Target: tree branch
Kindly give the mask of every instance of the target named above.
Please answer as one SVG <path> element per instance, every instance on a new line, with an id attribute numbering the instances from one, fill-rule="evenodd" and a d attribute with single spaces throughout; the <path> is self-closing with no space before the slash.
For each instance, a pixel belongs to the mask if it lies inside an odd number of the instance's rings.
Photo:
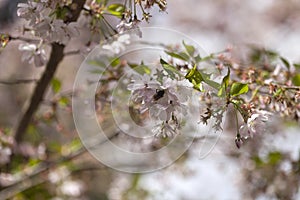
<path id="1" fill-rule="evenodd" d="M 0 84 L 11 85 L 22 84 L 35 83 L 39 80 L 35 79 L 18 79 L 14 80 L 0 80 Z"/>
<path id="2" fill-rule="evenodd" d="M 43 99 L 45 92 L 53 77 L 60 62 L 63 60 L 64 56 L 64 50 L 65 46 L 57 43 L 53 43 L 50 58 L 45 70 L 35 89 L 31 98 L 30 103 L 22 117 L 14 132 L 15 139 L 17 143 L 21 141 L 22 141 L 24 135 L 29 125 L 34 114 L 38 108 Z M 73 2 L 77 4 L 72 11 L 72 13 L 71 17 L 65 20 L 66 23 L 74 21 L 78 21 L 77 20 L 83 7 L 85 3 L 85 0 L 78 0 Z"/>

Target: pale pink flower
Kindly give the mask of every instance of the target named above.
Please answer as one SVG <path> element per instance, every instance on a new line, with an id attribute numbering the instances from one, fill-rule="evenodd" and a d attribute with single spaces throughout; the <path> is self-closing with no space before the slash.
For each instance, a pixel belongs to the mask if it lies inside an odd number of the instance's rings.
<path id="1" fill-rule="evenodd" d="M 45 4 L 32 1 L 29 0 L 28 3 L 19 3 L 18 6 L 17 14 L 18 16 L 23 18 L 29 21 L 30 23 L 28 24 L 33 25 L 39 22 L 41 17 L 41 13 L 44 8 L 44 5 Z"/>
<path id="2" fill-rule="evenodd" d="M 247 138 L 248 136 L 252 137 L 256 135 L 256 134 L 260 134 L 264 132 L 266 129 L 266 123 L 271 115 L 271 113 L 267 111 L 261 110 L 256 110 L 247 121 L 247 124 L 242 125 L 240 128 L 240 132 L 243 137 Z"/>
<path id="3" fill-rule="evenodd" d="M 66 180 L 68 181 L 64 181 L 62 185 L 60 187 L 61 192 L 65 195 L 70 196 L 77 197 L 81 195 L 84 189 L 84 184 L 80 181 Z"/>
<path id="4" fill-rule="evenodd" d="M 0 165 L 7 164 L 9 161 L 10 163 L 10 157 L 12 153 L 11 149 L 8 147 L 3 147 L 0 143 Z"/>
<path id="5" fill-rule="evenodd" d="M 111 52 L 115 54 L 119 54 L 120 52 L 125 50 L 125 45 L 130 44 L 130 36 L 127 34 L 123 34 L 125 35 L 121 35 L 117 38 L 118 39 L 114 41 L 110 44 L 106 44 L 102 46 L 103 49 L 108 50 Z"/>
<path id="6" fill-rule="evenodd" d="M 34 63 L 37 67 L 45 65 L 46 61 L 46 55 L 45 50 L 40 47 L 39 47 L 35 44 L 25 43 L 23 43 L 19 45 L 19 50 L 22 51 L 23 51 L 22 61 L 28 61 L 30 65 L 31 64 Z"/>
<path id="7" fill-rule="evenodd" d="M 142 33 L 138 25 L 139 25 L 140 21 L 138 19 L 134 19 L 134 20 L 128 22 L 124 19 L 122 19 L 118 25 L 116 27 L 119 34 L 121 34 L 127 31 L 132 30 L 141 38 L 142 37 Z"/>
<path id="8" fill-rule="evenodd" d="M 44 19 L 39 23 L 34 26 L 37 35 L 41 37 L 45 40 L 49 42 L 57 42 L 63 44 L 67 44 L 71 38 L 79 35 L 79 32 L 76 27 L 76 22 L 68 24 L 64 23 L 63 20 L 57 19 L 54 20 L 48 17 L 47 17 Z"/>

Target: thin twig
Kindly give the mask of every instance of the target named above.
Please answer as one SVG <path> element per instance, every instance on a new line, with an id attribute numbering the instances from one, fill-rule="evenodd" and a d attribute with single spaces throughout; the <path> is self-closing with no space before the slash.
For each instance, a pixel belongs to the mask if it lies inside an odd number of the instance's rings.
<path id="1" fill-rule="evenodd" d="M 18 79 L 16 80 L 0 80 L 0 84 L 11 85 L 22 84 L 26 84 L 35 83 L 39 80 L 37 79 Z"/>
<path id="2" fill-rule="evenodd" d="M 82 51 L 78 50 L 73 50 L 75 51 L 69 51 L 64 53 L 65 56 L 75 55 L 80 53 Z"/>

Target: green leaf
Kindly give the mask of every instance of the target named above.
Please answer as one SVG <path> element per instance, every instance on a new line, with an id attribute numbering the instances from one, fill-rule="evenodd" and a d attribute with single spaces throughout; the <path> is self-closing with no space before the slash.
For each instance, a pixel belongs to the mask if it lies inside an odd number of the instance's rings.
<path id="1" fill-rule="evenodd" d="M 293 84 L 296 86 L 300 86 L 300 74 L 296 74 L 292 79 Z"/>
<path id="2" fill-rule="evenodd" d="M 200 91 L 201 91 L 201 82 L 203 82 L 212 87 L 215 89 L 219 89 L 220 88 L 220 84 L 214 81 L 210 80 L 210 75 L 200 71 L 201 70 L 198 70 L 196 65 L 186 74 L 185 78 L 189 80 L 194 86 L 194 88 Z"/>
<path id="3" fill-rule="evenodd" d="M 202 61 L 202 58 L 199 53 L 198 55 L 194 57 L 195 62 L 198 63 Z"/>
<path id="4" fill-rule="evenodd" d="M 113 16 L 114 15 L 118 17 L 121 17 L 123 14 L 125 10 L 125 9 L 124 5 L 120 4 L 113 4 L 109 5 L 107 9 L 109 13 L 110 12 Z"/>
<path id="5" fill-rule="evenodd" d="M 113 67 L 114 67 L 118 66 L 121 62 L 122 61 L 118 58 L 111 58 L 110 61 L 111 63 L 109 64 Z"/>
<path id="6" fill-rule="evenodd" d="M 151 69 L 147 66 L 142 63 L 140 65 L 136 64 L 128 63 L 129 66 L 138 73 L 142 75 L 146 74 L 150 75 L 151 73 Z"/>
<path id="7" fill-rule="evenodd" d="M 173 66 L 168 63 L 161 58 L 160 61 L 161 64 L 164 69 L 169 75 L 172 79 L 175 79 L 176 73 L 178 76 L 182 76 L 182 74 L 180 74 L 176 68 L 176 67 Z"/>
<path id="8" fill-rule="evenodd" d="M 281 161 L 282 157 L 282 154 L 279 152 L 270 152 L 268 156 L 268 163 L 272 165 L 276 165 L 277 164 Z"/>
<path id="9" fill-rule="evenodd" d="M 165 51 L 165 53 L 171 56 L 171 57 L 179 59 L 185 61 L 189 61 L 189 57 L 186 53 L 182 52 L 178 53 L 170 52 Z"/>
<path id="10" fill-rule="evenodd" d="M 226 90 L 229 84 L 230 74 L 230 68 L 228 68 L 228 72 L 226 76 L 224 77 L 222 81 L 221 86 L 218 92 L 218 96 L 223 97 L 225 96 Z"/>
<path id="11" fill-rule="evenodd" d="M 61 87 L 61 81 L 56 78 L 53 78 L 51 82 L 51 86 L 54 93 L 58 93 L 60 91 Z"/>
<path id="12" fill-rule="evenodd" d="M 205 78 L 204 76 L 204 82 L 210 86 L 217 90 L 220 88 L 220 84 L 216 82 L 209 79 L 210 78 Z"/>
<path id="13" fill-rule="evenodd" d="M 186 75 L 185 78 L 189 80 L 194 86 L 194 88 L 200 91 L 201 91 L 200 86 L 201 88 L 201 82 L 205 80 L 204 79 L 200 72 L 197 69 L 196 65 L 194 65 L 194 67 L 190 70 L 189 71 Z"/>
<path id="14" fill-rule="evenodd" d="M 300 63 L 295 63 L 293 64 L 295 68 L 300 68 Z"/>
<path id="15" fill-rule="evenodd" d="M 59 99 L 59 104 L 64 107 L 68 105 L 69 105 L 70 101 L 69 98 L 68 98 L 64 96 Z"/>
<path id="16" fill-rule="evenodd" d="M 100 70 L 97 69 L 93 70 L 89 70 L 90 73 L 95 74 L 101 74 L 105 72 L 104 70 Z"/>
<path id="17" fill-rule="evenodd" d="M 230 92 L 231 96 L 236 96 L 247 93 L 249 88 L 248 89 L 248 84 L 245 84 L 237 82 L 232 84 Z"/>
<path id="18" fill-rule="evenodd" d="M 192 57 L 194 56 L 195 50 L 194 46 L 185 44 L 184 40 L 183 43 L 183 44 L 188 54 Z"/>
<path id="19" fill-rule="evenodd" d="M 285 66 L 289 69 L 290 69 L 290 64 L 285 58 L 281 57 L 280 58 L 281 60 Z"/>
<path id="20" fill-rule="evenodd" d="M 87 62 L 89 63 L 87 64 L 94 66 L 104 68 L 106 67 L 106 64 L 103 62 L 99 60 L 91 60 Z"/>

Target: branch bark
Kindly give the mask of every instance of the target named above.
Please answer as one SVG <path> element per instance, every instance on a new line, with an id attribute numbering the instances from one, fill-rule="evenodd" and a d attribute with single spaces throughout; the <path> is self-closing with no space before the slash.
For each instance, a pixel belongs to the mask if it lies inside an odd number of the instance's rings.
<path id="1" fill-rule="evenodd" d="M 63 53 L 65 46 L 57 43 L 53 43 L 50 57 L 45 70 L 42 76 L 38 82 L 36 87 L 31 98 L 30 103 L 17 126 L 14 132 L 15 139 L 17 143 L 22 141 L 24 135 L 29 125 L 34 114 L 37 110 L 39 106 L 43 99 L 44 94 L 50 83 L 54 75 L 59 64 L 64 58 L 64 53 Z M 85 0 L 78 0 L 73 3 L 77 4 L 71 12 L 71 17 L 65 20 L 66 23 L 72 22 L 77 20 L 83 7 L 85 3 Z"/>

